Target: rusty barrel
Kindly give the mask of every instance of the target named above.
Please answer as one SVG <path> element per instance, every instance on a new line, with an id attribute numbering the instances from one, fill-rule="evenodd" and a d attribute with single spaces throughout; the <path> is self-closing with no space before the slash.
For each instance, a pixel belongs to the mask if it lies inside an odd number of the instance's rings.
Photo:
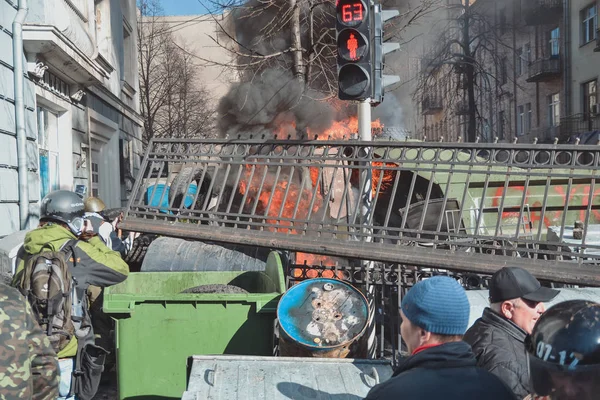
<path id="1" fill-rule="evenodd" d="M 350 284 L 339 280 L 326 278 L 315 278 L 306 280 L 290 288 L 281 298 L 278 306 L 277 313 L 279 324 L 279 348 L 281 356 L 302 357 L 347 358 L 364 358 L 366 354 L 366 346 L 362 338 L 367 326 L 369 309 L 367 301 L 364 295 Z"/>

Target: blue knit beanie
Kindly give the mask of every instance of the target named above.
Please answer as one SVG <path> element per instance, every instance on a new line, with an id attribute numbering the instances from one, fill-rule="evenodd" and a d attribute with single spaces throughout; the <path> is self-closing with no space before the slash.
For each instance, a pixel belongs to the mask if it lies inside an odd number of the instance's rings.
<path id="1" fill-rule="evenodd" d="M 431 333 L 446 335 L 463 335 L 467 329 L 470 311 L 470 305 L 465 291 L 455 279 L 445 276 L 435 276 L 415 284 L 407 293 L 402 301 L 401 308 L 405 316 L 415 325 Z"/>

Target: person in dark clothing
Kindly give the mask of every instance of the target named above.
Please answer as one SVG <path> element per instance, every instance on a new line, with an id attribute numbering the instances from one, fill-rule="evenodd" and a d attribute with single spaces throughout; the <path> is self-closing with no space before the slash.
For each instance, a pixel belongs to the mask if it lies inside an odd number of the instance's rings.
<path id="1" fill-rule="evenodd" d="M 413 286 L 403 299 L 400 312 L 402 320 L 400 330 L 408 350 L 411 355 L 402 361 L 390 379 L 372 388 L 365 400 L 430 399 L 448 400 L 461 399 L 514 400 L 514 394 L 500 379 L 487 371 L 476 366 L 476 359 L 469 345 L 461 340 L 468 324 L 470 307 L 465 291 L 455 279 L 449 277 L 439 276 L 422 281 Z"/>
<path id="2" fill-rule="evenodd" d="M 525 342 L 526 336 L 531 333 L 536 322 L 545 310 L 544 303 L 553 299 L 560 291 L 541 286 L 538 280 L 524 269 L 515 267 L 505 267 L 495 273 L 490 282 L 490 307 L 485 309 L 483 314 L 465 334 L 464 341 L 470 344 L 477 359 L 477 365 L 489 371 L 503 380 L 513 391 L 518 399 L 525 399 L 530 393 L 530 377 L 528 369 Z"/>

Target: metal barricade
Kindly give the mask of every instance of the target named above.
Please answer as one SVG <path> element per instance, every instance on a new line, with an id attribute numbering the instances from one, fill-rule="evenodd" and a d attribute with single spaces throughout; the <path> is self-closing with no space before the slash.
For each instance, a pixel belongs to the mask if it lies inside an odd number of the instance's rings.
<path id="1" fill-rule="evenodd" d="M 591 232 L 594 225 L 600 223 L 600 188 L 596 187 L 597 172 L 600 162 L 600 146 L 568 145 L 392 142 L 254 140 L 193 140 L 159 139 L 150 142 L 125 215 L 123 229 L 200 240 L 244 244 L 347 259 L 361 259 L 412 267 L 489 274 L 508 263 L 526 268 L 540 279 L 583 285 L 600 285 L 597 262 L 600 258 L 600 243 Z M 578 229 L 578 239 L 569 236 Z"/>

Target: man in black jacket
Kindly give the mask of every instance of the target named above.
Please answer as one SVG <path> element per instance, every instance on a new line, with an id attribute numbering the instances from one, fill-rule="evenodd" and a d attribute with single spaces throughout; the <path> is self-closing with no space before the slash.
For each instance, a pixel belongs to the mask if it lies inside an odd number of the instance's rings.
<path id="1" fill-rule="evenodd" d="M 536 322 L 545 310 L 544 303 L 553 299 L 560 291 L 541 286 L 538 280 L 525 270 L 517 267 L 505 267 L 496 272 L 491 278 L 489 291 L 491 307 L 485 309 L 483 314 L 465 334 L 464 340 L 471 345 L 477 358 L 477 365 L 500 377 L 513 391 L 518 399 L 523 399 L 530 394 L 530 377 L 528 369 L 525 342 L 526 335 L 531 333 Z"/>
<path id="2" fill-rule="evenodd" d="M 401 307 L 401 334 L 411 355 L 402 362 L 389 380 L 374 387 L 367 396 L 365 400 L 395 400 L 399 399 L 440 400 L 484 399 L 489 400 L 515 400 L 514 395 L 502 381 L 487 371 L 476 366 L 476 360 L 469 345 L 461 340 L 468 324 L 470 306 L 465 291 L 455 279 L 439 275 L 417 283 L 404 297 Z"/>

